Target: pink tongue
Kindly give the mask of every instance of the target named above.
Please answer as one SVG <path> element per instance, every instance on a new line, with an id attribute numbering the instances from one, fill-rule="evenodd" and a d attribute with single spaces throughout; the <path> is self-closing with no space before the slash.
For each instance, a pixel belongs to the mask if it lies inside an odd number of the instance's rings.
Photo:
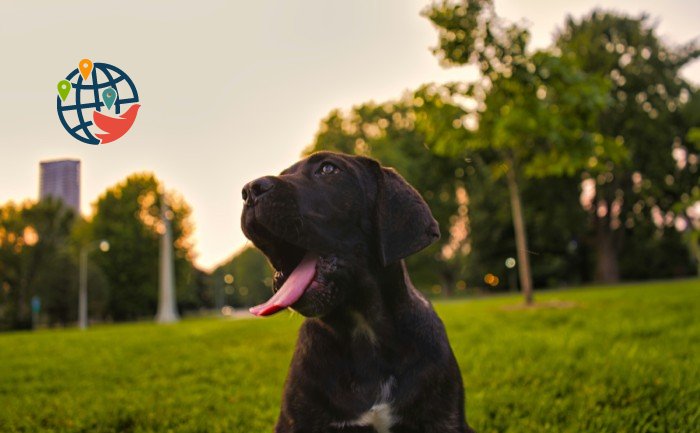
<path id="1" fill-rule="evenodd" d="M 267 302 L 251 308 L 248 310 L 253 314 L 259 316 L 267 316 L 275 313 L 294 304 L 304 293 L 306 289 L 314 279 L 316 271 L 316 265 L 318 257 L 315 254 L 308 252 L 297 266 L 282 286 Z"/>

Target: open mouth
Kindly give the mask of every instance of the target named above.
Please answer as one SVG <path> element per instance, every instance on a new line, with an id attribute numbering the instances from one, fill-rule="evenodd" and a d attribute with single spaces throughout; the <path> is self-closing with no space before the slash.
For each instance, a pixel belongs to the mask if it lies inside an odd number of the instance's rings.
<path id="1" fill-rule="evenodd" d="M 308 287 L 314 282 L 316 275 L 316 267 L 319 259 L 318 255 L 312 252 L 307 252 L 296 266 L 289 274 L 284 276 L 283 282 L 275 294 L 269 300 L 264 303 L 251 308 L 249 311 L 253 314 L 259 316 L 266 316 L 271 315 L 281 310 L 291 306 L 299 300 L 305 292 Z"/>
<path id="2" fill-rule="evenodd" d="M 307 289 L 316 279 L 319 254 L 305 250 L 301 247 L 279 238 L 263 227 L 258 226 L 256 231 L 265 239 L 262 246 L 266 252 L 277 272 L 275 276 L 275 294 L 267 301 L 248 310 L 256 316 L 268 316 L 293 305 L 303 296 Z"/>

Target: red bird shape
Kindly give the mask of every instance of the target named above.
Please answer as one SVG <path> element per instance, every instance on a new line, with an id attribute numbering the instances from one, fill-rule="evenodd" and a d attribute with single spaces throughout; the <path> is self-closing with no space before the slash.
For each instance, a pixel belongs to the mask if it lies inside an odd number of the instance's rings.
<path id="1" fill-rule="evenodd" d="M 114 141 L 122 137 L 132 126 L 136 118 L 140 105 L 141 104 L 134 104 L 124 113 L 117 117 L 108 116 L 97 111 L 93 111 L 93 122 L 97 127 L 107 133 L 99 134 L 94 134 L 100 139 L 100 143 L 103 144 Z"/>

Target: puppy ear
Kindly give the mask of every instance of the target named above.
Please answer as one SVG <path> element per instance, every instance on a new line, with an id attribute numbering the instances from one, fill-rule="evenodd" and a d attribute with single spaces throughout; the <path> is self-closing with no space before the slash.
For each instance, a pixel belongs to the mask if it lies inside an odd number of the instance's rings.
<path id="1" fill-rule="evenodd" d="M 384 266 L 394 263 L 423 249 L 440 239 L 439 227 L 428 206 L 419 193 L 410 185 L 393 169 L 379 167 L 376 201 L 376 228 L 379 240 L 379 255 Z"/>

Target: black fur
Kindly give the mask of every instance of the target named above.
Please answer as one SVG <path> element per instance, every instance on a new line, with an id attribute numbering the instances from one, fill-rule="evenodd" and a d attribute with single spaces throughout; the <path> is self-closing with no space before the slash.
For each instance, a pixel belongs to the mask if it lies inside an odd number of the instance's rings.
<path id="1" fill-rule="evenodd" d="M 381 167 L 375 160 L 321 151 L 299 162 L 275 177 L 269 176 L 249 183 L 242 192 L 246 203 L 242 216 L 242 228 L 247 237 L 264 252 L 276 269 L 275 288 L 279 288 L 308 250 L 320 255 L 315 280 L 292 308 L 308 317 L 301 329 L 285 387 L 283 402 L 275 432 L 374 432 L 374 428 L 348 425 L 381 401 L 390 404 L 393 421 L 390 432 L 426 432 L 445 433 L 470 432 L 464 414 L 464 393 L 460 371 L 449 344 L 443 324 L 427 301 L 412 285 L 402 259 L 426 247 L 439 238 L 438 226 L 421 196 L 394 171 Z M 338 169 L 322 169 L 327 163 Z"/>

